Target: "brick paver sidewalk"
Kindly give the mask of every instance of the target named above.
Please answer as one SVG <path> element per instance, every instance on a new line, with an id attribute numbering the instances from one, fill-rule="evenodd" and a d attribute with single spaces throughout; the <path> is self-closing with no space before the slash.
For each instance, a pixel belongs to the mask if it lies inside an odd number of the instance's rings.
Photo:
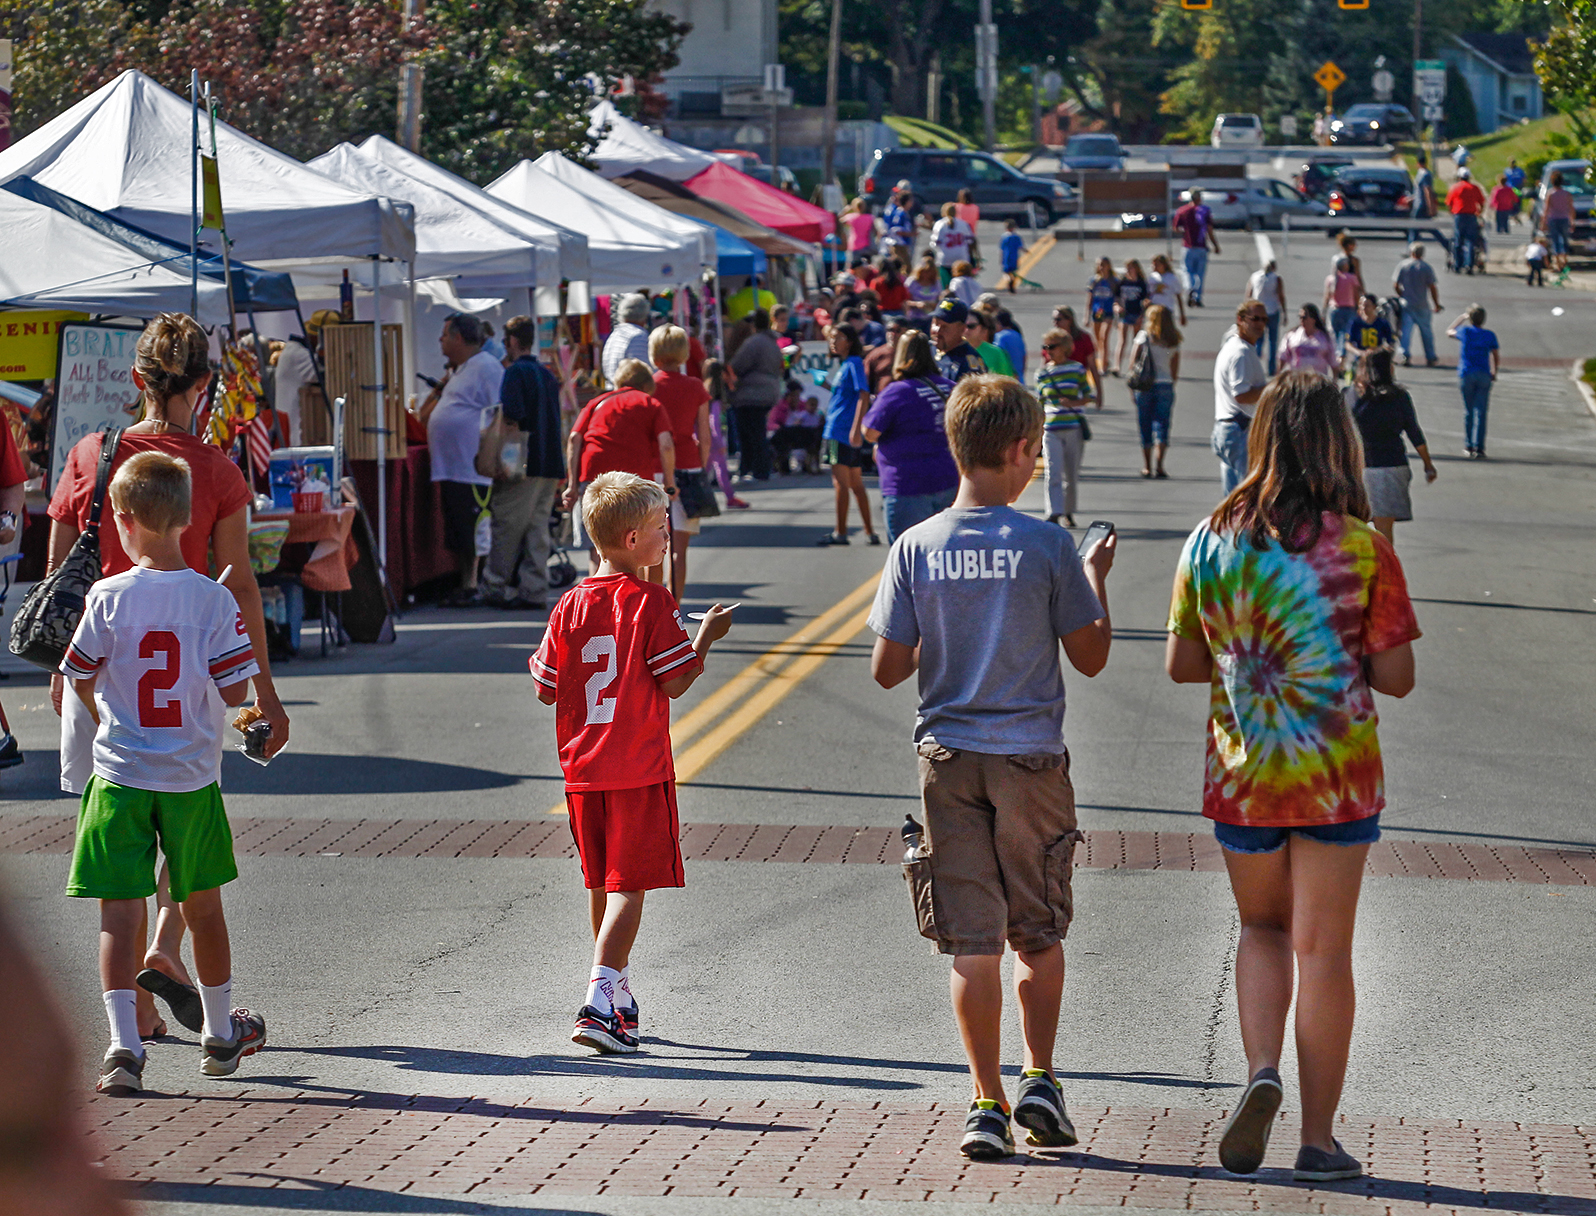
<path id="1" fill-rule="evenodd" d="M 567 820 L 559 818 L 525 821 L 473 820 L 262 818 L 232 818 L 237 854 L 258 856 L 470 859 L 489 858 L 575 858 L 575 847 Z M 1366 872 L 1372 877 L 1518 882 L 1547 885 L 1596 885 L 1596 853 L 1586 849 L 1414 840 L 1386 837 L 1371 847 Z M 681 836 L 684 859 L 752 863 L 892 865 L 902 859 L 903 843 L 896 828 L 839 825 L 685 824 Z M 1221 849 L 1211 834 L 1104 830 L 1088 832 L 1075 864 L 1084 868 L 1219 872 L 1224 870 Z M 54 815 L 0 818 L 0 853 L 70 853 L 74 841 L 75 817 Z"/>
<path id="2" fill-rule="evenodd" d="M 1241 1211 L 1283 1211 L 1348 1216 L 1490 1209 L 1596 1216 L 1596 1127 L 1345 1117 L 1338 1135 L 1372 1175 L 1346 1184 L 1299 1185 L 1290 1180 L 1294 1130 L 1283 1119 L 1264 1169 L 1250 1179 L 1227 1175 L 1214 1163 L 1223 1115 L 1200 1110 L 1100 1108 L 1073 1111 L 1083 1141 L 1077 1150 L 1042 1150 L 998 1164 L 970 1164 L 955 1152 L 965 1110 L 941 1103 L 906 1106 L 820 1102 L 576 1105 L 257 1089 L 252 1091 L 91 1100 L 90 1111 L 109 1174 L 133 1182 L 145 1197 L 204 1198 L 191 1187 L 330 1189 L 481 1197 L 631 1195 L 993 1201 Z"/>

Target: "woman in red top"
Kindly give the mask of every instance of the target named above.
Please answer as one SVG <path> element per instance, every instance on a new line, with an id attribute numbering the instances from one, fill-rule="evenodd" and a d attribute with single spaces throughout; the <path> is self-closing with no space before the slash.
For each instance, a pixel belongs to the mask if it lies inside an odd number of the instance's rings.
<path id="1" fill-rule="evenodd" d="M 872 285 L 877 295 L 880 309 L 885 314 L 900 314 L 904 312 L 908 298 L 908 287 L 902 275 L 900 266 L 896 259 L 886 259 L 882 274 Z"/>
<path id="2" fill-rule="evenodd" d="M 1072 344 L 1070 359 L 1082 364 L 1093 387 L 1097 409 L 1103 409 L 1102 378 L 1094 356 L 1096 348 L 1092 335 L 1078 325 L 1073 308 L 1062 305 L 1055 308 L 1052 316 L 1053 326 L 1064 331 L 1071 336 Z"/>
<path id="3" fill-rule="evenodd" d="M 1499 175 L 1498 180 L 1489 197 L 1488 204 L 1494 213 L 1495 221 L 1495 229 L 1498 234 L 1509 234 L 1511 219 L 1519 211 L 1519 199 L 1517 193 L 1508 185 L 1505 173 Z"/>
<path id="4" fill-rule="evenodd" d="M 654 380 L 646 363 L 628 358 L 617 367 L 614 390 L 592 398 L 577 415 L 567 442 L 568 483 L 562 501 L 566 510 L 571 511 L 576 544 L 589 548 L 590 572 L 597 571 L 600 559 L 583 526 L 578 504 L 589 481 L 607 471 L 629 472 L 642 477 L 662 477 L 668 495 L 675 498 L 675 448 L 670 417 L 654 394 Z"/>
<path id="5" fill-rule="evenodd" d="M 712 453 L 709 395 L 703 381 L 681 371 L 689 347 L 687 334 L 678 326 L 668 325 L 655 329 L 649 337 L 649 355 L 657 370 L 654 377 L 654 394 L 670 416 L 673 445 L 676 457 L 675 475 L 678 487 L 691 486 L 696 495 L 710 492 L 706 472 Z M 671 566 L 669 585 L 674 597 L 680 602 L 686 583 L 688 547 L 692 537 L 700 532 L 700 518 L 687 516 L 679 493 L 671 502 L 670 516 L 672 533 Z"/>
<path id="6" fill-rule="evenodd" d="M 272 727 L 266 750 L 273 756 L 289 741 L 289 719 L 276 692 L 271 675 L 260 592 L 249 560 L 247 510 L 252 496 L 240 470 L 220 451 L 191 434 L 196 412 L 211 375 L 207 335 L 191 317 L 163 313 L 148 323 L 137 344 L 132 380 L 141 393 L 142 420 L 123 431 L 111 470 L 139 451 L 155 450 L 184 459 L 192 469 L 191 522 L 179 540 L 186 563 L 194 570 L 208 574 L 212 554 L 218 571 L 232 568 L 225 583 L 237 601 L 260 673 L 254 677 L 255 705 Z M 103 434 L 86 435 L 72 448 L 48 509 L 51 525 L 47 570 L 53 570 L 66 558 L 89 518 Z M 81 793 L 91 773 L 95 725 L 79 697 L 63 698 L 63 678 L 54 674 L 51 683 L 52 703 L 62 717 L 61 786 L 70 793 Z M 145 958 L 145 966 L 192 990 L 179 950 L 185 927 L 180 910 L 170 902 L 163 864 L 158 895 L 159 914 L 155 940 Z M 131 568 L 117 531 L 103 515 L 99 536 L 103 577 Z M 141 1032 L 165 1033 L 149 994 L 140 987 L 139 1022 Z"/>
<path id="7" fill-rule="evenodd" d="M 24 525 L 26 470 L 6 416 L 0 410 L 0 548 L 10 548 Z M 22 764 L 25 758 L 10 731 L 1 705 L 0 708 L 0 770 Z"/>

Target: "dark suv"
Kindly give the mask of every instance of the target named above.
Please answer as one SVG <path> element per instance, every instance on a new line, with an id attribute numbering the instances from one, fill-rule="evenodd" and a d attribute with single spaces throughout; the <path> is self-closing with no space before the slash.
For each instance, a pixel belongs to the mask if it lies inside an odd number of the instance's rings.
<path id="1" fill-rule="evenodd" d="M 1330 142 L 1337 146 L 1364 144 L 1375 145 L 1392 144 L 1414 138 L 1416 125 L 1412 114 L 1406 107 L 1393 104 L 1359 103 L 1350 107 L 1343 116 L 1330 124 Z"/>
<path id="2" fill-rule="evenodd" d="M 908 179 L 919 203 L 931 212 L 956 199 L 960 190 L 969 189 L 984 218 L 1025 218 L 1030 204 L 1034 204 L 1038 223 L 1050 224 L 1070 208 L 1071 193 L 1067 185 L 1051 177 L 1024 175 L 991 155 L 975 151 L 901 148 L 878 150 L 859 178 L 858 193 L 877 209 L 886 206 L 898 181 Z"/>

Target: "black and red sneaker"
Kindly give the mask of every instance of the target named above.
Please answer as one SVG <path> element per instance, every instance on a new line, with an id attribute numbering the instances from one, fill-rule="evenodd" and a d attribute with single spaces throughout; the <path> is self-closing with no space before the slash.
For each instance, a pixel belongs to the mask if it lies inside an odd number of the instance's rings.
<path id="1" fill-rule="evenodd" d="M 622 1016 L 615 1011 L 605 1015 L 592 1006 L 584 1005 L 577 1015 L 571 1041 L 591 1048 L 601 1054 L 623 1054 L 636 1052 L 639 1046 L 637 1037 L 626 1025 Z"/>
<path id="2" fill-rule="evenodd" d="M 241 1008 L 231 1011 L 230 1019 L 233 1036 L 231 1040 L 213 1036 L 202 1036 L 201 1044 L 203 1051 L 202 1071 L 206 1076 L 218 1077 L 230 1075 L 236 1071 L 242 1058 L 259 1050 L 267 1042 L 266 1025 L 262 1016 Z"/>
<path id="3" fill-rule="evenodd" d="M 634 997 L 632 1003 L 624 1008 L 617 1007 L 616 1011 L 626 1029 L 634 1039 L 639 1039 L 639 1032 L 640 1016 L 639 1007 Z"/>

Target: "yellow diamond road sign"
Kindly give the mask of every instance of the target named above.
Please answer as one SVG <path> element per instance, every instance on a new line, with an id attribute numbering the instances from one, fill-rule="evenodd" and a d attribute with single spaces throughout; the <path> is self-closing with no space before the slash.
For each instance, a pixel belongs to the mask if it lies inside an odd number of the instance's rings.
<path id="1" fill-rule="evenodd" d="M 1328 92 L 1334 92 L 1346 79 L 1346 74 L 1332 61 L 1327 61 L 1316 72 L 1313 78 L 1320 86 Z"/>

